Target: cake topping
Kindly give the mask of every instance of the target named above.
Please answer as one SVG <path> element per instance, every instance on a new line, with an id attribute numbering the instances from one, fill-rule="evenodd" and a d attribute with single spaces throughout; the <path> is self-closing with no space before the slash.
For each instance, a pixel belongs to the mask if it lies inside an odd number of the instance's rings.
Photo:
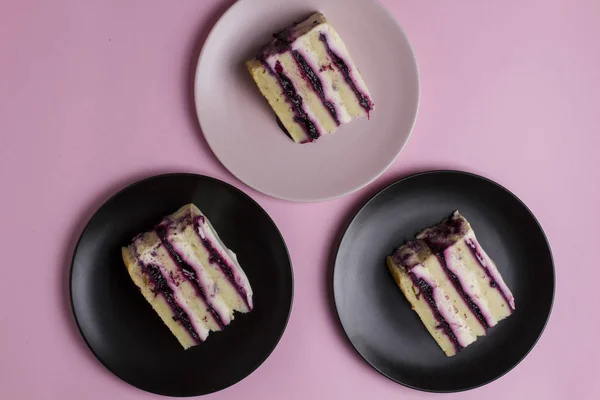
<path id="1" fill-rule="evenodd" d="M 404 245 L 397 249 L 393 254 L 394 260 L 397 264 L 402 265 L 409 269 L 421 263 L 428 257 L 431 255 L 431 251 L 424 241 L 418 240 L 411 240 Z"/>
<path id="2" fill-rule="evenodd" d="M 417 235 L 417 238 L 426 242 L 434 251 L 439 252 L 450 246 L 460 239 L 471 229 L 469 224 L 463 216 L 456 210 L 451 217 L 432 227 L 426 229 Z"/>

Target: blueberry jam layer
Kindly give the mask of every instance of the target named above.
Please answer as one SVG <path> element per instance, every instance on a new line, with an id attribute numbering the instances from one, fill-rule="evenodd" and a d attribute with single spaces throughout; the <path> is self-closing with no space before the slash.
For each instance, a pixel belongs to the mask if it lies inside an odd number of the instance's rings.
<path id="1" fill-rule="evenodd" d="M 362 93 L 357 87 L 355 83 L 350 74 L 350 69 L 344 60 L 332 50 L 328 42 L 327 37 L 323 32 L 319 36 L 320 41 L 322 41 L 326 48 L 327 52 L 343 76 L 345 81 L 350 87 L 354 93 L 358 100 L 360 105 L 368 114 L 373 108 L 373 103 L 368 96 Z"/>
<path id="2" fill-rule="evenodd" d="M 294 39 L 290 35 L 287 29 L 281 32 L 274 34 L 275 39 L 271 45 L 270 53 L 277 53 L 279 54 L 288 51 L 290 51 L 305 80 L 308 81 L 313 89 L 318 95 L 323 105 L 329 112 L 338 127 L 340 123 L 334 104 L 327 100 L 324 92 L 322 82 L 315 72 L 310 66 L 302 54 L 297 50 L 292 50 L 291 45 Z"/>
<path id="3" fill-rule="evenodd" d="M 478 305 L 474 303 L 471 297 L 465 292 L 461 283 L 456 274 L 448 268 L 444 255 L 442 253 L 438 253 L 436 256 L 440 262 L 441 266 L 451 282 L 459 294 L 467 304 L 470 309 L 479 321 L 485 330 L 489 329 L 489 324 Z"/>
<path id="4" fill-rule="evenodd" d="M 327 100 L 324 92 L 322 83 L 319 77 L 315 73 L 306 60 L 298 50 L 292 50 L 291 52 L 297 64 L 303 75 L 304 79 L 308 81 L 314 90 L 318 95 L 324 107 L 328 110 L 330 115 L 339 127 L 340 123 L 334 104 Z"/>
<path id="5" fill-rule="evenodd" d="M 155 228 L 156 233 L 172 259 L 181 271 L 183 275 L 191 284 L 194 288 L 196 292 L 206 305 L 210 313 L 220 328 L 223 329 L 225 325 L 222 319 L 215 309 L 214 309 L 209 301 L 204 288 L 199 284 L 199 280 L 196 272 L 194 268 L 188 264 L 174 248 L 167 238 L 167 230 L 165 226 L 160 225 Z"/>
<path id="6" fill-rule="evenodd" d="M 429 305 L 435 317 L 439 323 L 439 326 L 444 332 L 453 344 L 457 352 L 459 352 L 464 348 L 459 342 L 446 319 L 442 316 L 439 310 L 433 297 L 433 288 L 426 282 L 422 278 L 418 278 L 412 273 L 408 274 L 412 281 L 414 285 L 418 287 L 420 292 L 424 297 Z"/>
<path id="7" fill-rule="evenodd" d="M 204 222 L 204 217 L 200 216 L 194 220 L 194 230 L 202 244 L 210 255 L 208 259 L 210 263 L 216 263 L 220 269 L 226 276 L 237 292 L 243 300 L 250 311 L 252 308 L 248 300 L 248 297 L 245 289 L 236 282 L 235 276 L 233 271 L 233 267 L 226 262 L 220 253 L 206 236 L 203 238 L 199 233 L 201 228 L 200 225 L 200 221 Z"/>
<path id="8" fill-rule="evenodd" d="M 197 343 L 201 343 L 202 341 L 192 324 L 190 319 L 186 312 L 181 307 L 174 298 L 174 294 L 163 275 L 162 275 L 158 266 L 151 264 L 144 265 L 144 264 L 140 262 L 140 266 L 152 282 L 154 286 L 153 291 L 156 294 L 162 294 L 169 305 L 173 313 L 173 320 L 177 322 L 187 330 L 190 335 Z"/>
<path id="9" fill-rule="evenodd" d="M 490 286 L 498 291 L 509 308 L 513 313 L 514 308 L 506 293 L 504 291 L 496 281 L 494 277 L 488 268 L 482 254 L 480 252 L 477 245 L 475 244 L 473 240 L 465 239 L 465 243 L 466 243 L 473 256 L 477 261 L 481 268 L 484 270 L 490 281 Z"/>
<path id="10" fill-rule="evenodd" d="M 291 104 L 294 111 L 294 120 L 301 125 L 308 136 L 313 140 L 318 139 L 320 135 L 319 131 L 313 121 L 308 116 L 303 107 L 303 99 L 297 92 L 291 80 L 284 72 L 280 62 L 278 60 L 275 65 L 275 69 L 274 71 L 263 58 L 261 61 L 264 68 L 277 78 L 285 96 L 287 101 Z"/>

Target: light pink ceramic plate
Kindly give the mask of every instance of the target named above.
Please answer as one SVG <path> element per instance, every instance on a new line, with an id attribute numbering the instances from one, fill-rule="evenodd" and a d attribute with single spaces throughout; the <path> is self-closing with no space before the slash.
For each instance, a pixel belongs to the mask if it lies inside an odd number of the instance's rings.
<path id="1" fill-rule="evenodd" d="M 282 2 L 278 0 L 239 0 L 227 11 L 213 29 L 204 46 L 198 64 L 195 81 L 196 108 L 202 130 L 210 147 L 225 167 L 240 180 L 257 190 L 272 196 L 292 201 L 320 201 L 339 197 L 364 187 L 384 172 L 396 158 L 409 138 L 417 114 L 419 99 L 419 87 L 417 65 L 409 43 L 394 19 L 383 6 L 372 0 L 299 0 Z M 255 56 L 259 48 L 269 41 L 272 34 L 306 17 L 313 11 L 322 11 L 340 34 L 369 89 L 376 106 L 369 120 L 363 118 L 342 126 L 333 134 L 321 138 L 314 143 L 296 144 L 281 131 L 276 122 L 274 114 L 256 87 L 243 62 Z"/>

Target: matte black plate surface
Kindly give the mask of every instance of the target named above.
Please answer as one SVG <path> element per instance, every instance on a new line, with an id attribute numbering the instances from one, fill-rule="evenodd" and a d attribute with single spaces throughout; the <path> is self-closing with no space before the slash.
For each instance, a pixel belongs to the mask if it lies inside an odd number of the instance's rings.
<path id="1" fill-rule="evenodd" d="M 494 182 L 472 174 L 450 171 L 437 171 L 410 176 L 391 185 L 373 197 L 357 214 L 349 225 L 338 250 L 334 270 L 334 296 L 339 319 L 350 341 L 363 358 L 377 370 L 398 383 L 420 390 L 442 392 L 467 390 L 487 383 L 506 373 L 522 360 L 532 348 L 543 331 L 551 310 L 554 293 L 554 268 L 550 248 L 542 229 L 528 208 L 511 193 Z M 436 224 L 458 209 L 470 222 L 482 246 L 494 261 L 515 297 L 516 309 L 514 314 L 489 330 L 487 335 L 451 358 L 445 356 L 393 281 L 385 265 L 385 257 L 423 228 Z"/>
<path id="2" fill-rule="evenodd" d="M 293 278 L 290 259 L 283 238 L 274 223 L 262 208 L 243 192 L 223 182 L 204 176 L 185 174 L 173 174 L 153 177 L 139 182 L 121 191 L 103 205 L 90 220 L 83 232 L 75 251 L 71 272 L 71 296 L 73 310 L 82 335 L 97 358 L 111 371 L 126 382 L 149 392 L 175 396 L 188 396 L 205 394 L 223 389 L 245 378 L 265 360 L 276 346 L 287 324 L 293 298 Z M 129 277 L 120 255 L 121 246 L 128 244 L 135 235 L 149 229 L 162 218 L 190 202 L 195 203 L 211 221 L 224 243 L 237 254 L 240 263 L 248 277 L 254 291 L 254 310 L 248 314 L 236 313 L 234 321 L 221 332 L 212 332 L 206 342 L 185 351 L 139 292 Z"/>

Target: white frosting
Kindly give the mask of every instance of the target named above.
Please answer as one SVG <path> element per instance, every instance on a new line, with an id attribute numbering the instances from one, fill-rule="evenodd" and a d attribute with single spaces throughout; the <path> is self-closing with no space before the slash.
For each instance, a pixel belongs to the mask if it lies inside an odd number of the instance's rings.
<path id="1" fill-rule="evenodd" d="M 513 294 L 507 286 L 494 263 L 480 245 L 476 238 L 473 230 L 471 228 L 464 237 L 466 244 L 472 246 L 473 246 L 476 251 L 475 257 L 479 260 L 483 268 L 487 269 L 492 278 L 496 283 L 498 288 L 506 297 L 513 311 L 515 308 L 515 303 Z"/>
<path id="2" fill-rule="evenodd" d="M 315 126 L 319 134 L 325 133 L 326 131 L 313 111 L 306 104 L 302 104 L 302 108 L 307 115 L 310 120 Z M 278 61 L 278 54 L 273 54 L 266 58 L 267 63 L 274 73 L 276 73 L 275 67 Z M 280 62 L 283 72 L 290 80 L 293 84 L 294 78 L 292 73 L 286 71 L 284 64 Z M 297 87 L 295 87 L 296 92 L 298 96 L 301 96 L 299 92 Z M 294 116 L 296 113 L 294 107 L 293 109 Z"/>
<path id="3" fill-rule="evenodd" d="M 296 50 L 303 56 L 307 63 L 313 71 L 320 79 L 322 86 L 325 99 L 331 102 L 335 110 L 340 123 L 349 123 L 352 119 L 346 108 L 343 106 L 343 102 L 339 91 L 334 89 L 333 84 L 333 80 L 327 78 L 327 77 L 322 70 L 315 52 L 311 50 L 311 45 L 309 42 L 309 36 L 305 35 L 293 42 L 291 46 L 292 50 Z"/>
<path id="4" fill-rule="evenodd" d="M 175 251 L 180 255 L 185 262 L 193 268 L 198 279 L 198 283 L 204 290 L 206 297 L 206 302 L 214 309 L 221 319 L 224 325 L 228 325 L 231 321 L 233 312 L 218 294 L 218 289 L 215 281 L 210 276 L 203 266 L 198 263 L 192 246 L 182 235 L 170 233 L 168 238 Z"/>
<path id="5" fill-rule="evenodd" d="M 476 340 L 476 337 L 466 323 L 460 316 L 458 311 L 446 293 L 440 287 L 437 282 L 427 268 L 421 264 L 417 264 L 409 271 L 415 275 L 415 277 L 423 279 L 432 289 L 433 293 L 432 295 L 438 309 L 443 318 L 446 320 L 461 346 L 465 347 L 472 343 Z"/>
<path id="6" fill-rule="evenodd" d="M 199 221 L 198 228 L 198 233 L 202 239 L 208 239 L 214 248 L 227 263 L 231 268 L 232 273 L 234 277 L 235 283 L 244 289 L 246 294 L 246 300 L 251 310 L 253 307 L 253 292 L 247 277 L 240 265 L 235 254 L 225 246 L 211 224 L 208 218 L 204 217 L 206 222 L 204 224 Z"/>
<path id="7" fill-rule="evenodd" d="M 496 325 L 498 321 L 494 318 L 492 309 L 488 301 L 483 294 L 480 287 L 476 273 L 473 269 L 468 268 L 458 252 L 454 251 L 455 247 L 451 246 L 445 250 L 443 254 L 446 262 L 446 266 L 450 271 L 456 275 L 465 294 L 469 296 L 473 303 L 478 306 L 487 322 L 490 327 Z"/>
<path id="8" fill-rule="evenodd" d="M 141 262 L 146 265 L 151 264 L 160 268 L 160 272 L 170 288 L 172 289 L 174 299 L 179 307 L 187 314 L 194 329 L 202 341 L 206 340 L 209 334 L 209 330 L 201 319 L 200 320 L 188 305 L 185 299 L 182 297 L 181 292 L 170 277 L 169 273 L 159 261 L 153 256 L 151 251 L 146 251 L 138 255 Z"/>
<path id="9" fill-rule="evenodd" d="M 325 34 L 330 49 L 337 55 L 344 60 L 344 61 L 349 68 L 349 72 L 350 78 L 354 83 L 357 89 L 362 93 L 370 98 L 371 97 L 366 86 L 366 85 L 353 62 L 345 45 L 338 33 L 328 24 L 321 24 L 315 29 L 320 33 Z"/>

